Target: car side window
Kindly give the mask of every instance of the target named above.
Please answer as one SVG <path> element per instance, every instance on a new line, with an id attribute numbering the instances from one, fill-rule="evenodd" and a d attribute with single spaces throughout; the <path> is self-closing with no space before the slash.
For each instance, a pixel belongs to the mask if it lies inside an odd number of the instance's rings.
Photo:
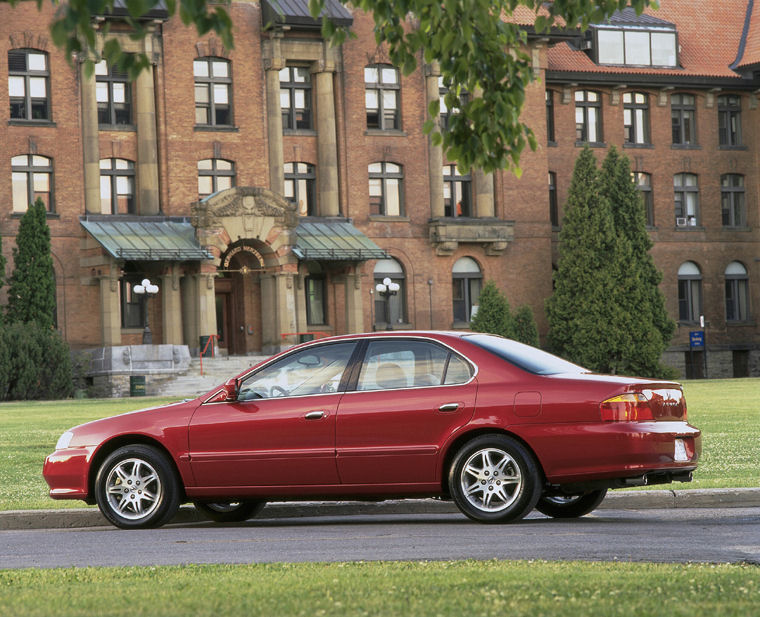
<path id="1" fill-rule="evenodd" d="M 448 385 L 465 383 L 472 377 L 472 367 L 463 358 L 451 352 L 445 376 L 444 384 Z"/>
<path id="2" fill-rule="evenodd" d="M 357 384 L 357 390 L 363 391 L 435 386 L 445 383 L 461 383 L 469 379 L 469 364 L 442 346 L 424 341 L 401 340 L 373 341 L 369 343 Z M 452 366 L 452 359 L 455 359 L 456 368 L 453 375 L 453 381 L 444 381 L 444 374 L 447 370 L 447 365 Z M 463 378 L 464 371 L 468 375 Z"/>
<path id="3" fill-rule="evenodd" d="M 355 343 L 351 342 L 311 347 L 287 356 L 267 366 L 251 375 L 242 382 L 238 394 L 239 401 L 286 396 L 301 396 L 337 392 L 341 379 L 355 347 Z"/>

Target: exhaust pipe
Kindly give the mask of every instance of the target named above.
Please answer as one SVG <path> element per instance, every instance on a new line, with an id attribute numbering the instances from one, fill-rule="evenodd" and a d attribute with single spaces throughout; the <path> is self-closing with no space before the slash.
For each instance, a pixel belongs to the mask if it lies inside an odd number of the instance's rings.
<path id="1" fill-rule="evenodd" d="M 621 482 L 624 487 L 635 487 L 644 486 L 648 485 L 648 479 L 646 475 L 644 475 L 639 477 L 627 478 L 622 479 Z"/>

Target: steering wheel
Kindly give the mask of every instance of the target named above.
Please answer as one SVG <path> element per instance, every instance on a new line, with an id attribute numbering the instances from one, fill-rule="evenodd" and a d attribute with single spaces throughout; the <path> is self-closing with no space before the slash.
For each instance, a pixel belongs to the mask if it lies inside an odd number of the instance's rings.
<path id="1" fill-rule="evenodd" d="M 273 385 L 270 389 L 270 397 L 275 397 L 288 396 L 289 393 L 285 389 L 278 385 Z"/>

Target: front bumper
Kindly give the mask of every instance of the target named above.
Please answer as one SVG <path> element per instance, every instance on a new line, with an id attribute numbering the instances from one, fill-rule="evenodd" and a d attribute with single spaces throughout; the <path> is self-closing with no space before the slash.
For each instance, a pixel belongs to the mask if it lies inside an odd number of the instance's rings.
<path id="1" fill-rule="evenodd" d="M 96 447 L 82 447 L 68 448 L 55 451 L 46 458 L 43 468 L 43 475 L 50 488 L 49 494 L 52 499 L 79 499 L 86 500 L 89 496 L 89 481 L 88 483 L 90 464 Z"/>

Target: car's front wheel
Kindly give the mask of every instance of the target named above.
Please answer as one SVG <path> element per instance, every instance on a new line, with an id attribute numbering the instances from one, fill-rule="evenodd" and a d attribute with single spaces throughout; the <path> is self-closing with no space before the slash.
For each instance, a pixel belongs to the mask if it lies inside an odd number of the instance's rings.
<path id="1" fill-rule="evenodd" d="M 257 515 L 264 507 L 267 502 L 261 501 L 231 501 L 203 502 L 197 501 L 193 504 L 202 514 L 213 521 L 222 523 L 233 522 L 242 522 Z"/>
<path id="2" fill-rule="evenodd" d="M 505 435 L 495 434 L 481 436 L 465 444 L 457 453 L 450 468 L 449 479 L 450 494 L 461 511 L 470 518 L 482 522 L 506 523 L 520 520 L 534 508 L 541 493 L 541 475 L 531 453 L 518 441 Z"/>
<path id="3" fill-rule="evenodd" d="M 180 500 L 180 487 L 172 465 L 167 456 L 156 448 L 140 444 L 136 444 L 119 448 L 109 455 L 98 469 L 95 484 L 95 494 L 97 503 L 103 515 L 113 524 L 124 529 L 133 529 L 158 527 L 169 521 L 176 514 Z"/>
<path id="4" fill-rule="evenodd" d="M 604 499 L 608 489 L 602 489 L 578 495 L 565 496 L 557 495 L 543 495 L 536 504 L 536 509 L 540 512 L 548 516 L 555 518 L 577 518 L 589 513 L 596 509 Z"/>

